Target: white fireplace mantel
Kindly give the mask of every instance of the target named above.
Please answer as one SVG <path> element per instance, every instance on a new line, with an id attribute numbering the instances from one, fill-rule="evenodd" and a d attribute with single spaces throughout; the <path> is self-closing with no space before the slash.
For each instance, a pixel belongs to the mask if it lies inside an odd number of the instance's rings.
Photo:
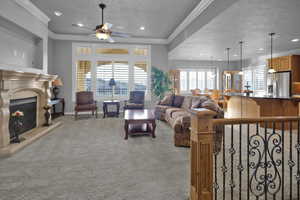
<path id="1" fill-rule="evenodd" d="M 26 98 L 32 96 L 36 96 L 38 100 L 37 105 L 37 128 L 41 127 L 44 124 L 45 120 L 43 115 L 44 113 L 43 107 L 49 103 L 51 96 L 50 88 L 51 86 L 51 82 L 57 78 L 57 75 L 52 75 L 37 73 L 33 73 L 18 71 L 0 70 L 0 149 L 5 148 L 10 145 L 9 122 L 10 114 L 9 110 L 10 100 L 15 99 L 22 98 Z"/>

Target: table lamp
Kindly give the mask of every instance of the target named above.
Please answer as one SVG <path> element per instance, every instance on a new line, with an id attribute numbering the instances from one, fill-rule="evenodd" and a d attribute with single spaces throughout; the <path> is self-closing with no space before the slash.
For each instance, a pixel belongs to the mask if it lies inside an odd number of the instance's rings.
<path id="1" fill-rule="evenodd" d="M 114 95 L 114 91 L 116 84 L 115 80 L 113 79 L 115 78 L 111 78 L 109 82 L 109 85 L 112 89 L 112 101 L 114 96 L 113 95 Z"/>
<path id="2" fill-rule="evenodd" d="M 59 86 L 63 86 L 63 82 L 62 81 L 60 78 L 55 79 L 52 83 L 53 88 L 52 90 L 54 97 L 54 99 L 58 99 L 58 95 L 60 91 Z"/>

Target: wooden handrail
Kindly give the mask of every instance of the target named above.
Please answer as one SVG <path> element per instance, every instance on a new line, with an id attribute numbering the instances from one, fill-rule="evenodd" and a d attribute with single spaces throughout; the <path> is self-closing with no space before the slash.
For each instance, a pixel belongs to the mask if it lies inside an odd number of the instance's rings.
<path id="1" fill-rule="evenodd" d="M 222 125 L 239 124 L 249 124 L 253 123 L 270 122 L 283 122 L 296 121 L 300 121 L 300 116 L 281 116 L 279 117 L 270 117 L 252 118 L 231 118 L 217 119 L 213 119 L 212 121 L 213 125 Z"/>

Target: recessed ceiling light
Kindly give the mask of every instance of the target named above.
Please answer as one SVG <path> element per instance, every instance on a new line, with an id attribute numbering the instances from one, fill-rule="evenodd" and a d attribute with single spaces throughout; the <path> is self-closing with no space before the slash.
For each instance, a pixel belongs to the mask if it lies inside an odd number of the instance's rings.
<path id="1" fill-rule="evenodd" d="M 57 16 L 62 16 L 64 14 L 62 12 L 58 11 L 54 11 L 54 14 Z"/>
<path id="2" fill-rule="evenodd" d="M 145 28 L 146 27 L 142 26 L 141 25 L 140 30 L 145 30 Z"/>
<path id="3" fill-rule="evenodd" d="M 77 24 L 79 27 L 83 27 L 84 25 L 81 23 L 77 23 Z"/>
<path id="4" fill-rule="evenodd" d="M 260 48 L 257 50 L 262 51 L 264 50 L 264 48 Z"/>
<path id="5" fill-rule="evenodd" d="M 236 57 L 239 55 L 235 54 L 232 56 Z"/>
<path id="6" fill-rule="evenodd" d="M 218 59 L 218 61 L 222 61 L 222 59 Z"/>
<path id="7" fill-rule="evenodd" d="M 291 42 L 299 42 L 300 40 L 299 38 L 294 38 L 296 39 L 292 39 Z"/>

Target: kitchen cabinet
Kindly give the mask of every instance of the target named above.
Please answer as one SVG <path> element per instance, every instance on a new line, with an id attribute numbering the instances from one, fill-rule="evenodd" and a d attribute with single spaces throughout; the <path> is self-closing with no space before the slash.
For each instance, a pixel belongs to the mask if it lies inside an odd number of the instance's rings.
<path id="1" fill-rule="evenodd" d="M 294 56 L 283 56 L 281 57 L 273 58 L 272 61 L 272 66 L 271 63 L 271 59 L 268 59 L 268 65 L 269 69 L 273 69 L 277 72 L 290 71 L 292 70 L 292 63 Z"/>

